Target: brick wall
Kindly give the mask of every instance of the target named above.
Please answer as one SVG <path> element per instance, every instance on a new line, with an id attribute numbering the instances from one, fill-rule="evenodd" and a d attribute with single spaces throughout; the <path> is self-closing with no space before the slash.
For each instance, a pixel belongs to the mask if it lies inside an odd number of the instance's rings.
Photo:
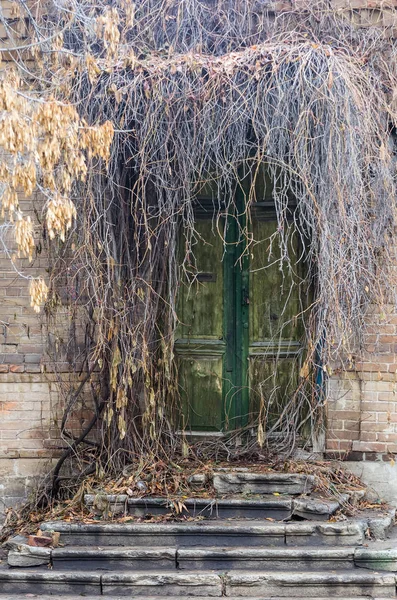
<path id="1" fill-rule="evenodd" d="M 352 371 L 334 376 L 329 382 L 328 419 L 328 430 L 327 447 L 328 453 L 349 460 L 369 460 L 390 461 L 397 452 L 397 315 L 391 305 L 387 314 L 378 315 L 376 312 L 368 316 L 369 325 L 366 333 L 364 350 L 356 362 Z"/>
<path id="2" fill-rule="evenodd" d="M 0 520 L 6 506 L 14 505 L 17 499 L 26 496 L 29 486 L 42 470 L 46 470 L 53 455 L 51 436 L 55 439 L 54 425 L 58 399 L 54 373 L 46 373 L 45 352 L 45 332 L 42 315 L 37 315 L 30 306 L 29 285 L 27 277 L 45 273 L 45 267 L 48 263 L 44 255 L 36 255 L 32 264 L 25 260 L 16 260 L 14 269 L 9 258 L 4 251 L 4 245 L 13 252 L 12 231 L 6 232 L 0 224 Z M 21 209 L 27 214 L 32 205 L 20 197 Z M 30 210 L 30 214 L 33 219 L 34 215 Z M 17 274 L 16 269 L 24 276 Z"/>

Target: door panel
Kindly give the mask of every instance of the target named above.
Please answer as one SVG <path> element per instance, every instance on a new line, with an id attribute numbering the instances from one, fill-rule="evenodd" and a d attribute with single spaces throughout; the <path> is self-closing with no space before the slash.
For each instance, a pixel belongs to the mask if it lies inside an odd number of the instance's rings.
<path id="1" fill-rule="evenodd" d="M 259 202 L 253 207 L 252 229 L 255 242 L 250 257 L 249 379 L 250 385 L 250 414 L 253 421 L 257 418 L 262 402 L 266 403 L 267 426 L 272 426 L 297 388 L 302 354 L 301 340 L 303 331 L 301 313 L 301 303 L 299 283 L 303 268 L 303 263 L 295 264 L 293 274 L 285 264 L 280 263 L 281 252 L 276 233 L 278 224 L 271 202 Z M 292 236 L 289 246 L 289 256 L 299 257 L 302 253 L 297 236 Z"/>
<path id="2" fill-rule="evenodd" d="M 271 242 L 271 236 L 276 232 L 277 224 L 275 217 L 270 221 L 271 215 L 267 216 L 264 210 L 255 210 L 253 216 L 252 229 L 254 238 L 257 242 L 251 251 L 250 264 L 250 342 L 258 342 L 264 340 L 276 339 L 280 341 L 297 339 L 301 335 L 298 326 L 299 303 L 298 290 L 294 285 L 291 290 L 292 277 L 285 264 L 280 270 L 280 259 L 281 253 L 278 243 L 277 238 L 273 241 L 271 255 L 269 257 L 269 249 Z M 296 255 L 298 252 L 296 236 L 290 245 L 289 251 Z"/>
<path id="3" fill-rule="evenodd" d="M 193 251 L 197 269 L 197 274 L 183 277 L 181 282 L 180 299 L 178 314 L 181 324 L 178 336 L 184 339 L 194 339 L 211 340 L 223 338 L 223 265 L 222 261 L 223 247 L 221 237 L 213 229 L 212 219 L 200 219 L 196 220 L 196 230 L 199 237 Z"/>
<path id="4" fill-rule="evenodd" d="M 205 431 L 210 430 L 221 431 L 222 424 L 222 384 L 223 355 L 203 357 L 201 354 L 188 356 L 180 355 L 179 366 L 179 382 L 182 400 L 182 410 L 185 421 L 182 428 Z"/>
<path id="5" fill-rule="evenodd" d="M 180 286 L 177 311 L 180 324 L 177 330 L 175 345 L 179 375 L 179 388 L 183 417 L 183 427 L 192 430 L 221 430 L 223 421 L 223 368 L 226 346 L 223 337 L 224 307 L 224 271 L 222 259 L 223 251 L 223 243 L 218 233 L 213 231 L 212 215 L 213 211 L 212 202 L 202 201 L 199 214 L 196 218 L 197 243 L 192 247 L 197 271 L 192 275 L 182 275 Z"/>
<path id="6" fill-rule="evenodd" d="M 293 394 L 296 389 L 299 375 L 299 363 L 298 356 L 293 353 L 277 357 L 270 352 L 266 355 L 250 354 L 250 379 L 251 383 L 250 406 L 250 413 L 255 418 L 261 413 L 262 418 L 266 413 L 266 426 L 269 427 L 275 424 L 285 405 L 288 398 Z"/>

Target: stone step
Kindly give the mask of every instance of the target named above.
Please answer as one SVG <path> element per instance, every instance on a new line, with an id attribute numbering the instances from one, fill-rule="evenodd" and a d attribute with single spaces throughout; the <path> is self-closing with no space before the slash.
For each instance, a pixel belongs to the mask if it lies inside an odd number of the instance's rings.
<path id="1" fill-rule="evenodd" d="M 87 572 L 56 572 L 49 570 L 30 570 L 0 569 L 0 589 L 3 594 L 47 594 L 87 594 L 117 597 L 136 596 L 147 598 L 151 596 L 200 597 L 229 597 L 292 598 L 317 598 L 341 597 L 356 598 L 362 596 L 396 598 L 396 576 L 390 573 L 384 574 L 370 571 L 306 572 L 257 572 L 235 571 L 228 573 L 219 573 L 212 571 L 187 573 L 175 571 L 171 572 L 111 572 L 107 573 Z"/>
<path id="2" fill-rule="evenodd" d="M 340 508 L 341 504 L 348 501 L 349 496 L 346 494 L 341 496 L 339 500 L 317 497 L 303 497 L 295 498 L 289 495 L 285 496 L 270 495 L 246 499 L 240 497 L 226 498 L 190 498 L 169 500 L 159 497 L 132 498 L 127 495 L 86 494 L 85 503 L 88 508 L 100 514 L 105 514 L 117 515 L 121 514 L 142 517 L 149 515 L 173 514 L 214 519 L 219 518 L 238 518 L 284 520 L 290 519 L 294 516 L 310 520 L 327 520 Z"/>
<path id="3" fill-rule="evenodd" d="M 373 570 L 377 570 L 397 572 L 397 548 L 394 544 L 393 546 L 380 548 L 372 547 L 363 547 L 355 549 L 354 561 L 356 566 Z"/>
<path id="4" fill-rule="evenodd" d="M 57 548 L 52 551 L 51 561 L 54 569 L 73 569 L 77 570 L 94 569 L 129 570 L 139 571 L 140 570 L 167 570 L 169 571 L 177 569 L 177 550 L 174 548 L 113 548 L 109 547 L 103 548 L 85 548 L 81 547 L 67 548 Z"/>
<path id="5" fill-rule="evenodd" d="M 16 598 L 20 600 L 28 599 L 49 600 L 54 600 L 55 596 L 51 595 L 36 594 L 32 593 L 26 594 L 20 594 L 16 597 L 15 594 L 0 594 L 0 600 L 16 600 Z M 119 596 L 87 595 L 81 596 L 80 594 L 76 595 L 62 594 L 62 600 L 103 600 L 105 597 L 109 600 L 124 600 L 126 596 Z M 390 596 L 389 599 L 371 596 L 355 596 L 354 600 L 390 600 Z M 248 600 L 281 600 L 281 597 L 253 597 L 244 597 Z M 175 600 L 176 597 L 179 600 L 191 600 L 195 596 L 167 596 L 168 600 Z M 353 600 L 351 596 L 348 598 L 345 596 L 338 596 L 337 600 Z M 159 596 L 146 596 L 146 600 L 158 600 Z M 241 600 L 241 597 L 232 596 L 228 596 L 228 600 Z M 200 600 L 213 600 L 214 597 L 206 596 L 202 596 Z M 329 600 L 329 597 L 318 598 L 315 600 Z M 297 600 L 297 596 L 289 596 L 290 600 Z"/>
<path id="6" fill-rule="evenodd" d="M 212 569 L 229 571 L 233 570 L 274 571 L 287 569 L 293 571 L 306 570 L 319 570 L 348 569 L 354 567 L 354 556 L 355 548 L 347 547 L 321 547 L 309 548 L 305 547 L 295 548 L 284 547 L 276 548 L 243 548 L 180 548 L 177 552 L 177 562 L 180 570 L 204 570 Z"/>
<path id="7" fill-rule="evenodd" d="M 274 523 L 267 521 L 236 521 L 230 520 L 178 522 L 170 523 L 92 523 L 88 524 L 57 521 L 43 523 L 41 527 L 43 531 L 60 531 L 62 544 L 81 546 L 99 546 L 164 547 L 207 546 L 225 547 L 232 546 L 236 547 L 324 545 L 333 546 L 360 546 L 365 540 L 365 535 L 374 528 L 378 538 L 386 536 L 388 529 L 393 525 L 393 517 L 391 513 L 388 517 L 380 517 L 379 522 L 375 519 L 356 519 L 334 522 L 311 521 L 307 522 Z"/>
<path id="8" fill-rule="evenodd" d="M 208 498 L 192 498 L 170 501 L 164 498 L 131 498 L 126 495 L 106 495 L 85 495 L 85 504 L 90 509 L 98 509 L 98 504 L 102 513 L 108 509 L 113 515 L 122 514 L 128 514 L 136 516 L 157 515 L 173 513 L 182 515 L 187 514 L 194 517 L 217 518 L 254 518 L 279 520 L 290 519 L 292 515 L 292 497 L 281 497 L 269 496 L 258 499 L 252 499 L 230 498 L 226 499 Z"/>
<path id="9" fill-rule="evenodd" d="M 219 494 L 236 494 L 240 493 L 265 494 L 271 494 L 276 493 L 294 495 L 308 494 L 313 491 L 316 483 L 316 478 L 312 475 L 270 472 L 264 472 L 264 473 L 241 470 L 219 470 L 214 472 L 212 481 L 215 491 Z"/>
<path id="10" fill-rule="evenodd" d="M 183 570 L 212 569 L 229 571 L 233 569 L 242 570 L 282 571 L 287 569 L 292 571 L 305 570 L 313 571 L 320 570 L 332 570 L 362 568 L 379 571 L 386 571 L 397 572 L 397 548 L 393 547 L 381 549 L 366 547 L 317 547 L 243 548 L 181 548 L 177 550 L 177 560 L 178 568 Z"/>
<path id="11" fill-rule="evenodd" d="M 0 591 L 4 594 L 37 594 L 40 598 L 46 594 L 50 595 L 57 594 L 59 598 L 62 594 L 74 594 L 79 595 L 84 594 L 101 595 L 101 574 L 93 572 L 77 573 L 54 572 L 45 568 L 40 570 L 36 569 L 30 569 L 26 570 L 18 569 L 6 569 L 0 568 Z"/>
<path id="12" fill-rule="evenodd" d="M 149 548 L 143 547 L 137 548 L 115 547 L 98 547 L 92 546 L 86 547 L 80 546 L 74 547 L 44 548 L 32 547 L 25 544 L 15 547 L 8 552 L 8 566 L 13 567 L 25 567 L 49 565 L 56 570 L 94 570 L 98 569 L 127 570 L 172 570 L 177 568 L 177 548 Z"/>
<path id="13" fill-rule="evenodd" d="M 388 598 L 396 598 L 396 582 L 394 574 L 382 574 L 375 572 L 363 572 L 350 570 L 346 571 L 338 570 L 338 572 L 259 572 L 253 573 L 241 571 L 228 573 L 226 585 L 227 595 L 236 596 L 274 596 L 282 598 L 291 598 L 292 594 L 295 598 L 313 598 L 317 600 L 320 596 L 331 598 L 345 596 L 352 598 L 363 596 L 382 596 Z"/>
<path id="14" fill-rule="evenodd" d="M 25 543 L 19 543 L 12 546 L 8 554 L 8 565 L 12 567 L 27 567 L 49 565 L 56 570 L 92 570 L 96 569 L 117 571 L 128 570 L 171 570 L 175 569 L 188 570 L 273 570 L 326 570 L 345 569 L 357 567 L 381 571 L 397 571 L 397 549 L 393 546 L 380 549 L 368 547 L 312 547 L 246 548 L 210 548 L 200 547 L 178 548 L 150 548 L 142 547 L 132 548 L 107 546 L 103 547 L 85 546 L 50 548 L 31 547 Z"/>

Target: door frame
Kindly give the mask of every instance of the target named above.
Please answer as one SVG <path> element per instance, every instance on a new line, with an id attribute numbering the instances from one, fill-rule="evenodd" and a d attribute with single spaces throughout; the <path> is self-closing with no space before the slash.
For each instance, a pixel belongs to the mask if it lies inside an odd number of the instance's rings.
<path id="1" fill-rule="evenodd" d="M 249 256 L 247 252 L 246 239 L 240 234 L 246 230 L 247 223 L 245 205 L 245 194 L 240 182 L 238 183 L 235 195 L 234 214 L 228 214 L 226 218 L 226 242 L 224 264 L 224 329 L 226 340 L 226 354 L 224 362 L 223 419 L 226 430 L 230 430 L 229 421 L 232 425 L 232 430 L 247 426 L 249 420 L 249 387 L 248 383 L 249 333 Z M 231 370 L 233 375 L 232 380 L 230 376 Z"/>

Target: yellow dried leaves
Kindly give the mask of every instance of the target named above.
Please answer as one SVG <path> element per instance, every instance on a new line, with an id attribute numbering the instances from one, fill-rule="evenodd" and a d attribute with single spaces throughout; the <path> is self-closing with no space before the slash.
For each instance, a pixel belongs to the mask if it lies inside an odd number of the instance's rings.
<path id="1" fill-rule="evenodd" d="M 124 0 L 126 1 L 122 2 L 122 7 L 124 8 L 125 14 L 125 23 L 127 28 L 133 28 L 135 24 L 135 20 L 136 4 L 135 2 L 131 2 L 131 0 Z"/>
<path id="2" fill-rule="evenodd" d="M 101 70 L 98 65 L 95 59 L 91 54 L 87 54 L 85 57 L 85 64 L 89 79 L 91 83 L 94 83 L 101 72 Z"/>
<path id="3" fill-rule="evenodd" d="M 15 189 L 22 188 L 26 196 L 31 196 L 36 186 L 36 167 L 32 159 L 25 163 L 17 163 L 12 173 L 11 177 L 12 187 Z"/>
<path id="4" fill-rule="evenodd" d="M 89 126 L 81 120 L 75 107 L 67 103 L 60 103 L 51 97 L 46 100 L 29 97 L 26 89 L 21 90 L 20 83 L 15 71 L 4 72 L 0 85 L 0 148 L 3 152 L 0 164 L 0 182 L 3 191 L 0 197 L 1 214 L 4 219 L 6 213 L 11 221 L 15 221 L 15 239 L 18 250 L 18 256 L 32 259 L 35 246 L 32 219 L 23 215 L 19 207 L 18 192 L 23 191 L 25 198 L 31 197 L 39 182 L 50 198 L 45 207 L 45 220 L 50 240 L 59 237 L 63 242 L 76 214 L 76 208 L 69 196 L 74 182 L 84 180 L 88 172 L 87 161 L 94 157 L 108 161 L 114 133 L 112 124 L 108 121 L 99 126 Z M 102 24 L 102 31 L 106 45 L 110 50 L 118 41 L 115 16 L 111 11 Z M 47 296 L 47 287 L 42 279 L 31 280 L 30 289 L 32 306 L 37 313 L 40 309 L 40 305 Z M 97 75 L 97 67 L 92 63 L 92 69 Z"/>
<path id="5" fill-rule="evenodd" d="M 34 140 L 33 136 L 34 132 L 30 129 L 22 115 L 15 110 L 10 111 L 12 112 L 3 113 L 0 119 L 0 145 L 8 152 L 13 154 L 22 153 L 33 150 Z"/>
<path id="6" fill-rule="evenodd" d="M 31 279 L 29 287 L 29 291 L 31 299 L 31 305 L 36 313 L 40 312 L 40 307 L 42 303 L 46 301 L 48 294 L 48 288 L 46 284 L 42 278 L 36 279 Z"/>
<path id="7" fill-rule="evenodd" d="M 14 212 L 18 209 L 19 205 L 17 193 L 15 189 L 9 185 L 6 185 L 5 189 L 1 198 L 1 215 L 3 219 L 7 211 L 10 219 L 13 220 Z"/>
<path id="8" fill-rule="evenodd" d="M 80 119 L 76 110 L 73 106 L 66 104 L 62 104 L 50 99 L 49 101 L 41 103 L 35 113 L 35 119 L 42 129 L 45 132 L 52 135 L 59 135 L 63 138 L 67 132 L 69 133 L 71 128 L 77 130 L 78 128 Z"/>
<path id="9" fill-rule="evenodd" d="M 96 20 L 96 26 L 95 28 L 97 36 L 102 39 L 106 50 L 109 57 L 114 57 L 117 53 L 118 47 L 120 40 L 120 33 L 119 26 L 120 22 L 119 15 L 117 8 L 111 8 L 107 10 L 100 16 Z"/>
<path id="10" fill-rule="evenodd" d="M 121 413 L 118 417 L 118 422 L 117 422 L 120 438 L 122 440 L 123 440 L 126 434 L 126 428 L 127 430 L 126 423 L 126 422 L 123 415 Z"/>
<path id="11" fill-rule="evenodd" d="M 116 408 L 119 410 L 128 405 L 128 398 L 126 394 L 124 389 L 120 386 L 117 391 L 116 398 Z"/>
<path id="12" fill-rule="evenodd" d="M 106 121 L 103 125 L 95 127 L 86 127 L 82 132 L 82 138 L 81 145 L 87 152 L 87 157 L 97 156 L 107 162 L 109 158 L 111 145 L 113 139 L 114 133 L 113 125 L 110 121 Z"/>
<path id="13" fill-rule="evenodd" d="M 33 231 L 33 225 L 30 216 L 24 218 L 21 213 L 18 213 L 18 217 L 15 226 L 15 237 L 18 248 L 18 256 L 21 257 L 22 256 L 27 257 L 32 260 L 35 247 Z"/>
<path id="14" fill-rule="evenodd" d="M 266 434 L 263 426 L 262 423 L 260 423 L 258 424 L 257 433 L 257 439 L 259 447 L 262 448 L 264 444 L 266 438 Z"/>
<path id="15" fill-rule="evenodd" d="M 19 85 L 17 81 L 13 77 L 11 80 L 7 78 L 0 81 L 0 110 L 10 112 L 18 108 L 19 98 L 15 92 Z"/>
<path id="16" fill-rule="evenodd" d="M 50 200 L 47 206 L 46 217 L 46 223 L 50 239 L 54 239 L 57 234 L 63 242 L 65 240 L 66 234 L 72 225 L 72 221 L 76 216 L 76 209 L 71 199 L 58 197 L 52 200 Z"/>

